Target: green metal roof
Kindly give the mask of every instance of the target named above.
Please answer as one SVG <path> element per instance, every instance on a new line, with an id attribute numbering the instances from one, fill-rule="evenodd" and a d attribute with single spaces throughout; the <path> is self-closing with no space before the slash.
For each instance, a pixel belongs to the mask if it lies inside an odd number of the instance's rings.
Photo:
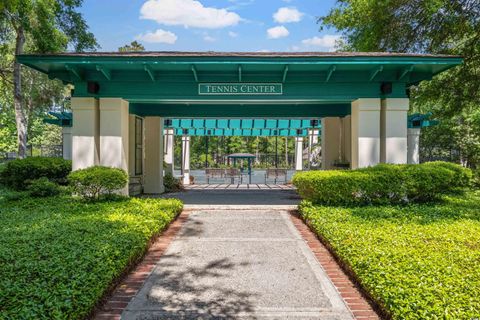
<path id="1" fill-rule="evenodd" d="M 75 86 L 73 97 L 119 97 L 130 101 L 130 112 L 143 116 L 184 117 L 243 117 L 312 117 L 343 116 L 350 113 L 350 102 L 359 98 L 407 98 L 406 87 L 426 80 L 463 62 L 462 58 L 457 56 L 389 53 L 356 53 L 286 52 L 266 53 L 244 52 L 161 52 L 108 53 L 73 53 L 42 55 L 20 55 L 16 57 L 20 63 L 47 74 L 52 79 L 57 79 Z M 274 93 L 232 95 L 215 93 L 206 95 L 201 88 L 209 84 L 244 85 L 259 84 L 270 85 L 279 91 Z M 384 83 L 391 83 L 391 92 L 380 90 Z M 92 90 L 92 83 L 98 90 Z"/>

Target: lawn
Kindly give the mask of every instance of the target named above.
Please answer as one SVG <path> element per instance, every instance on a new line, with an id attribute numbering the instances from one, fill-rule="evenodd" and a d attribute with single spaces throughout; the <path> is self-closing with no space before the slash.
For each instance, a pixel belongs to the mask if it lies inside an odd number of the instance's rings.
<path id="1" fill-rule="evenodd" d="M 304 203 L 301 209 L 302 215 L 324 242 L 328 243 L 340 259 L 352 269 L 367 292 L 395 319 L 480 319 L 480 192 L 472 193 L 462 196 L 445 197 L 443 203 L 403 206 L 334 207 L 330 206 L 314 206 Z"/>
<path id="2" fill-rule="evenodd" d="M 142 256 L 151 238 L 165 228 L 181 210 L 182 204 L 176 200 L 138 199 L 134 198 L 109 202 L 87 203 L 66 196 L 60 197 L 36 199 L 29 198 L 13 201 L 0 196 L 0 319 L 82 319 L 87 316 L 109 288 L 114 280 L 132 263 Z"/>

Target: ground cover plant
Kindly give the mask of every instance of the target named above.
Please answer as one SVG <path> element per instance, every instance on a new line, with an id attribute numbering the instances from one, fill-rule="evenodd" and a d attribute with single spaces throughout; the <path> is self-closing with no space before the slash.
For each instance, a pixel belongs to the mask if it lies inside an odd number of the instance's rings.
<path id="1" fill-rule="evenodd" d="M 476 319 L 480 317 L 480 300 L 478 296 L 480 289 L 480 192 L 462 195 L 444 196 L 440 202 L 425 204 L 362 206 L 339 206 L 313 205 L 307 201 L 303 202 L 300 209 L 302 216 L 321 239 L 330 246 L 343 263 L 351 269 L 367 292 L 395 319 Z"/>
<path id="2" fill-rule="evenodd" d="M 20 200 L 10 200 L 12 191 L 0 190 L 0 282 L 0 319 L 82 319 L 86 317 L 114 280 L 129 265 L 141 257 L 150 239 L 166 227 L 182 208 L 182 204 L 177 200 L 129 198 L 114 201 L 88 202 L 66 196 L 36 198 L 24 197 Z"/>

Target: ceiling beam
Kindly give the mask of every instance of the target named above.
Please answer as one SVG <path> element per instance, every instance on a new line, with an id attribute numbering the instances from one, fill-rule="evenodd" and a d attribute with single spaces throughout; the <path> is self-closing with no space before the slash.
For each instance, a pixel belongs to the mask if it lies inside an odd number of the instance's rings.
<path id="1" fill-rule="evenodd" d="M 288 64 L 287 66 L 286 64 L 283 72 L 282 83 L 285 83 L 287 75 L 289 68 Z"/>
<path id="2" fill-rule="evenodd" d="M 402 70 L 401 71 L 400 76 L 399 74 L 398 80 L 400 80 L 404 78 L 407 74 L 413 71 L 414 66 L 413 65 L 409 65 L 411 66 L 406 67 Z"/>
<path id="3" fill-rule="evenodd" d="M 74 75 L 74 77 L 78 80 L 83 81 L 83 77 L 81 73 L 80 69 L 79 69 L 75 66 L 68 64 L 67 65 L 66 63 L 65 68 L 69 73 Z"/>
<path id="4" fill-rule="evenodd" d="M 333 73 L 336 69 L 336 65 L 331 65 L 328 70 L 327 72 L 327 76 L 326 77 L 325 82 L 328 82 L 330 79 Z"/>
<path id="5" fill-rule="evenodd" d="M 373 80 L 378 74 L 379 73 L 383 71 L 383 65 L 381 65 L 379 66 L 370 72 L 369 82 L 372 82 Z"/>
<path id="6" fill-rule="evenodd" d="M 145 64 L 144 67 L 145 72 L 146 72 L 152 81 L 155 81 L 155 76 L 153 71 L 149 65 Z"/>
<path id="7" fill-rule="evenodd" d="M 107 80 L 111 81 L 111 71 L 108 69 L 101 65 L 96 65 L 96 70 L 102 73 Z"/>
<path id="8" fill-rule="evenodd" d="M 192 65 L 191 68 L 191 70 L 193 73 L 194 78 L 196 82 L 199 82 L 198 77 L 197 71 L 194 65 Z"/>

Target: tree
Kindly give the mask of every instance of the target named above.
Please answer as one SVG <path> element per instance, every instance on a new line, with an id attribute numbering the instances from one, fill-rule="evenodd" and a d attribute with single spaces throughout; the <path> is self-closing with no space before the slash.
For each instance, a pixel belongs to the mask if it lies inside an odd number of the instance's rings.
<path id="1" fill-rule="evenodd" d="M 98 46 L 93 34 L 88 32 L 88 28 L 80 13 L 76 11 L 81 5 L 83 0 L 3 0 L 0 4 L 0 40 L 3 46 L 11 40 L 14 44 L 13 54 L 18 55 L 26 52 L 35 53 L 48 53 L 65 51 L 70 45 L 75 51 L 94 50 Z M 28 122 L 28 107 L 25 103 L 22 93 L 22 72 L 20 64 L 15 59 L 12 66 L 13 88 L 13 100 L 16 122 L 18 149 L 18 156 L 22 158 L 26 156 Z"/>
<path id="2" fill-rule="evenodd" d="M 318 18 L 323 27 L 334 27 L 344 34 L 339 50 L 362 51 L 407 52 L 460 55 L 464 57 L 463 64 L 411 89 L 411 99 L 413 110 L 422 112 L 431 111 L 436 118 L 446 125 L 453 134 L 452 141 L 448 141 L 449 147 L 454 146 L 460 153 L 460 160 L 463 164 L 474 167 L 480 165 L 480 8 L 480 3 L 476 0 L 388 0 L 384 1 L 368 0 L 340 0 L 327 16 Z M 427 135 L 423 138 L 435 139 L 435 135 Z M 438 129 L 428 129 L 434 131 Z"/>
<path id="3" fill-rule="evenodd" d="M 123 46 L 118 49 L 119 52 L 132 52 L 145 51 L 145 49 L 143 45 L 136 41 L 134 41 L 129 44 L 127 44 Z"/>

